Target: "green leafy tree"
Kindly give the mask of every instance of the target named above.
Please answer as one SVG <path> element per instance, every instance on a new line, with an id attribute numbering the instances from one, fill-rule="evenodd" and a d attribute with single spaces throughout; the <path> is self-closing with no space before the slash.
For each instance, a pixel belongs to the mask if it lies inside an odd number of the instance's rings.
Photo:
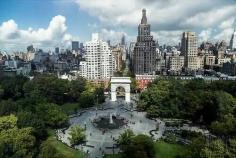
<path id="1" fill-rule="evenodd" d="M 231 158 L 236 157 L 236 139 L 234 138 L 235 139 L 230 139 L 229 142 L 229 150 L 230 156 Z"/>
<path id="2" fill-rule="evenodd" d="M 21 112 L 18 114 L 17 125 L 20 128 L 30 127 L 34 128 L 32 129 L 35 136 L 39 139 L 41 139 L 41 140 L 46 138 L 47 134 L 46 127 L 44 121 L 36 115 L 30 112 Z"/>
<path id="3" fill-rule="evenodd" d="M 2 100 L 0 103 L 0 116 L 12 114 L 15 114 L 17 112 L 18 108 L 15 102 L 14 102 L 10 99 L 6 100 Z"/>
<path id="4" fill-rule="evenodd" d="M 72 146 L 77 145 L 85 140 L 86 136 L 85 135 L 85 130 L 78 125 L 71 127 L 69 134 L 70 135 L 69 139 Z"/>
<path id="5" fill-rule="evenodd" d="M 133 137 L 130 144 L 129 144 L 122 149 L 123 152 L 122 153 L 123 157 L 128 158 L 132 157 L 133 158 L 154 158 L 155 156 L 154 142 L 153 142 L 152 138 L 149 137 L 145 135 L 138 135 L 134 137 Z"/>
<path id="6" fill-rule="evenodd" d="M 56 146 L 54 146 L 49 142 L 51 141 L 46 141 L 42 143 L 40 147 L 40 152 L 38 158 L 63 158 L 63 155 L 58 152 L 55 147 Z"/>
<path id="7" fill-rule="evenodd" d="M 150 118 L 157 118 L 159 115 L 159 110 L 157 106 L 151 105 L 147 110 L 147 117 Z"/>
<path id="8" fill-rule="evenodd" d="M 4 95 L 4 90 L 0 84 L 0 98 L 1 100 Z"/>
<path id="9" fill-rule="evenodd" d="M 32 133 L 32 128 L 24 128 L 20 129 L 16 128 L 12 128 L 5 131 L 1 131 L 0 134 L 0 157 L 3 158 L 33 158 L 36 153 L 35 152 L 36 146 L 36 142 L 35 138 Z"/>
<path id="10" fill-rule="evenodd" d="M 84 91 L 80 94 L 82 95 L 80 96 L 79 100 L 81 107 L 87 108 L 85 107 L 92 107 L 90 106 L 94 105 L 94 101 L 95 97 L 93 93 L 88 91 Z"/>
<path id="11" fill-rule="evenodd" d="M 46 104 L 42 104 L 38 105 L 37 109 L 37 113 L 38 117 L 42 118 L 42 119 L 45 123 L 48 126 L 54 128 L 58 127 L 62 127 L 67 126 L 68 122 L 68 117 L 61 109 L 58 105 L 52 103 L 48 103 Z"/>
<path id="12" fill-rule="evenodd" d="M 0 132 L 3 131 L 5 131 L 9 129 L 16 128 L 17 126 L 17 117 L 14 115 L 8 115 L 10 116 L 6 116 L 0 117 Z"/>
<path id="13" fill-rule="evenodd" d="M 227 152 L 225 148 L 224 144 L 221 140 L 217 139 L 217 140 L 212 141 L 209 145 L 202 149 L 200 157 L 201 156 L 203 158 L 224 158 L 226 156 Z"/>
<path id="14" fill-rule="evenodd" d="M 10 116 L 6 116 L 0 117 L 0 157 L 3 158 L 30 158 L 35 156 L 36 152 L 36 141 L 34 136 L 33 135 L 32 128 L 30 127 L 21 129 L 17 128 L 17 118 L 13 115 L 8 115 Z"/>
<path id="15" fill-rule="evenodd" d="M 135 135 L 132 130 L 128 129 L 126 130 L 121 134 L 120 133 L 119 137 L 116 142 L 122 147 L 120 148 L 125 148 L 123 147 L 130 144 L 132 139 Z"/>

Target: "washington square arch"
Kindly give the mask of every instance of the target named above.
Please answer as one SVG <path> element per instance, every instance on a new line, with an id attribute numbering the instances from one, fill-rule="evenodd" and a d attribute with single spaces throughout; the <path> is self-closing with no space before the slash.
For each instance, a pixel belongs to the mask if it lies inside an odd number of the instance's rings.
<path id="1" fill-rule="evenodd" d="M 130 77 L 112 77 L 111 80 L 111 101 L 116 101 L 117 99 L 117 91 L 116 93 L 117 88 L 121 87 L 124 88 L 125 92 L 125 100 L 126 102 L 130 102 L 130 86 L 131 82 Z"/>

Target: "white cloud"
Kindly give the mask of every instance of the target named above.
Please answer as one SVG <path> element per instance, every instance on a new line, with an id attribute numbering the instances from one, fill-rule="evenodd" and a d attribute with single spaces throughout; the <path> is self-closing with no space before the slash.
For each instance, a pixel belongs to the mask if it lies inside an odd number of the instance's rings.
<path id="1" fill-rule="evenodd" d="M 225 29 L 216 34 L 213 38 L 214 38 L 214 40 L 218 41 L 223 40 L 227 42 L 229 42 L 229 38 L 230 39 L 232 34 L 234 30 L 233 28 L 228 28 L 226 29 Z"/>
<path id="2" fill-rule="evenodd" d="M 212 0 L 200 0 L 196 1 L 184 0 L 165 0 L 167 1 L 159 0 L 121 0 L 117 1 L 117 0 L 74 0 L 79 6 L 81 10 L 87 11 L 91 15 L 99 18 L 102 23 L 106 26 L 131 26 L 135 27 L 139 23 L 141 14 L 141 9 L 146 7 L 147 11 L 149 22 L 154 26 L 154 31 L 158 30 L 176 30 L 182 28 L 202 27 L 204 28 L 211 27 L 218 23 L 218 24 L 228 17 L 234 15 L 234 11 L 236 8 L 236 4 L 234 0 L 223 1 L 221 0 L 214 0 L 214 5 Z"/>
<path id="3" fill-rule="evenodd" d="M 101 29 L 100 33 L 104 41 L 105 40 L 111 40 L 111 41 L 114 45 L 116 42 L 116 44 L 121 42 L 121 39 L 124 34 L 127 38 L 127 34 L 126 33 L 121 31 L 117 31 L 105 29 Z"/>
<path id="4" fill-rule="evenodd" d="M 158 43 L 162 45 L 164 44 L 177 45 L 179 44 L 177 43 L 179 43 L 181 39 L 182 31 L 156 31 L 158 32 L 154 32 L 150 33 L 154 36 L 154 39 L 158 39 Z"/>
<path id="5" fill-rule="evenodd" d="M 198 36 L 199 38 L 199 42 L 208 41 L 211 37 L 212 33 L 212 29 L 210 28 L 211 29 L 203 30 L 202 30 Z"/>
<path id="6" fill-rule="evenodd" d="M 220 29 L 225 29 L 234 27 L 235 22 L 236 18 L 236 17 L 230 17 L 230 18 L 222 22 L 219 26 Z"/>
<path id="7" fill-rule="evenodd" d="M 30 27 L 26 30 L 19 29 L 17 25 L 14 20 L 10 20 L 6 22 L 3 22 L 0 26 L 0 43 L 1 41 L 4 43 L 3 47 L 8 48 L 8 49 L 13 47 L 17 49 L 21 48 L 26 48 L 27 45 L 32 44 L 36 46 L 36 47 L 49 48 L 60 45 L 67 45 L 69 41 L 71 41 L 72 37 L 71 35 L 66 33 L 67 29 L 66 23 L 66 19 L 64 16 L 58 15 L 54 17 L 53 17 L 49 24 L 47 28 L 43 28 L 35 29 L 35 30 L 31 28 Z"/>
<path id="8" fill-rule="evenodd" d="M 81 10 L 88 12 L 91 16 L 96 17 L 100 20 L 100 25 L 104 28 L 108 28 L 112 30 L 133 30 L 137 27 L 140 22 L 141 16 L 141 12 L 142 8 L 146 8 L 147 11 L 148 23 L 150 23 L 152 27 L 151 28 L 156 39 L 158 39 L 159 43 L 176 44 L 180 41 L 182 31 L 196 31 L 199 35 L 200 41 L 205 40 L 211 39 L 218 40 L 222 37 L 227 41 L 228 40 L 229 29 L 233 27 L 233 21 L 235 20 L 236 0 L 229 0 L 225 1 L 221 0 L 200 0 L 195 1 L 189 0 L 127 0 L 74 0 L 78 5 Z"/>

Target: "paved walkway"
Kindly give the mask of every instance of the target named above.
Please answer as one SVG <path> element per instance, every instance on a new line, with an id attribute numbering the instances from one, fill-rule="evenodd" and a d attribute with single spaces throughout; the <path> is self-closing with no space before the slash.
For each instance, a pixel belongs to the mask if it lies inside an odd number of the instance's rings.
<path id="1" fill-rule="evenodd" d="M 127 104 L 123 100 L 119 100 L 116 102 L 111 102 L 108 100 L 101 106 L 106 110 L 96 110 L 94 107 L 84 112 L 79 116 L 70 119 L 71 127 L 78 124 L 82 127 L 86 128 L 86 144 L 77 146 L 75 147 L 87 153 L 88 157 L 93 158 L 101 158 L 105 154 L 115 154 L 119 152 L 119 149 L 114 145 L 116 145 L 114 140 L 118 138 L 118 136 L 122 133 L 127 129 L 131 129 L 135 134 L 143 134 L 150 135 L 150 130 L 155 130 L 158 125 L 160 130 L 152 133 L 154 139 L 159 139 L 162 135 L 165 129 L 164 123 L 160 119 L 154 120 L 150 120 L 145 117 L 146 113 L 144 112 L 138 112 L 133 109 Z M 130 122 L 126 125 L 119 129 L 110 130 L 104 133 L 95 127 L 94 126 L 91 121 L 99 116 L 109 115 L 110 113 L 114 113 L 118 114 L 122 117 L 126 118 Z M 58 132 L 58 136 L 61 141 L 69 145 L 70 145 L 68 138 L 69 136 L 69 128 L 63 132 L 60 129 Z M 134 102 L 131 103 L 135 106 Z"/>

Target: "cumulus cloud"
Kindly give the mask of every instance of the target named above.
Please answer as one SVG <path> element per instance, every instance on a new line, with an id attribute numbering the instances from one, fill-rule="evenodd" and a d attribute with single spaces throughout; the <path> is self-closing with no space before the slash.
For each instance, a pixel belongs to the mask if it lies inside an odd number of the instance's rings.
<path id="1" fill-rule="evenodd" d="M 38 47 L 44 48 L 48 48 L 60 45 L 64 45 L 65 46 L 71 41 L 72 37 L 70 34 L 66 33 L 67 29 L 66 23 L 66 19 L 64 16 L 58 15 L 54 17 L 53 17 L 49 24 L 47 28 L 43 28 L 35 29 L 29 28 L 26 30 L 20 29 L 14 20 L 10 20 L 2 23 L 2 25 L 0 25 L 0 42 L 2 41 L 4 44 L 3 48 L 9 48 L 7 49 L 14 47 L 17 49 L 22 47 L 26 48 L 27 45 L 32 44 Z"/>
<path id="2" fill-rule="evenodd" d="M 109 30 L 104 28 L 102 29 L 101 29 L 100 33 L 101 35 L 104 40 L 111 40 L 113 44 L 116 44 L 121 42 L 121 39 L 123 35 L 126 36 L 126 39 L 129 38 L 125 32 L 112 30 L 111 29 Z"/>
<path id="3" fill-rule="evenodd" d="M 154 36 L 154 39 L 158 40 L 158 43 L 162 45 L 165 44 L 175 45 L 179 43 L 181 38 L 182 32 L 183 31 L 156 31 L 158 32 L 154 32 L 150 33 Z"/>
<path id="4" fill-rule="evenodd" d="M 169 0 L 165 1 L 159 0 L 128 0 L 130 1 L 124 0 L 85 0 L 74 0 L 79 5 L 80 9 L 87 11 L 90 15 L 98 17 L 100 21 L 105 23 L 105 25 L 118 25 L 135 26 L 139 23 L 140 19 L 140 12 L 142 8 L 146 8 L 149 20 L 155 26 L 154 29 L 163 30 L 170 29 L 175 30 L 181 28 L 191 28 L 196 26 L 199 27 L 199 26 L 204 28 L 212 26 L 222 21 L 226 17 L 234 15 L 234 11 L 236 8 L 236 4 L 234 0 L 223 1 L 221 0 L 214 0 L 214 6 L 211 0 L 200 0 L 196 1 L 182 0 Z"/>
<path id="5" fill-rule="evenodd" d="M 212 33 L 212 29 L 210 28 L 211 29 L 203 30 L 201 31 L 199 35 L 198 34 L 199 40 L 200 42 L 207 41 L 211 38 Z"/>
<path id="6" fill-rule="evenodd" d="M 166 41 L 177 44 L 180 37 L 176 37 L 179 35 L 179 31 L 181 32 L 190 30 L 191 31 L 196 31 L 199 35 L 201 39 L 199 40 L 214 39 L 219 39 L 219 37 L 224 37 L 224 40 L 228 40 L 227 36 L 223 36 L 222 34 L 228 33 L 230 28 L 232 29 L 235 19 L 236 1 L 234 0 L 229 0 L 225 1 L 221 0 L 201 0 L 194 1 L 186 0 L 137 0 L 93 0 L 74 0 L 78 5 L 80 9 L 86 11 L 92 16 L 97 17 L 104 28 L 108 28 L 114 30 L 122 28 L 123 30 L 132 28 L 132 30 L 136 28 L 140 21 L 141 15 L 141 9 L 146 7 L 147 11 L 148 22 L 152 25 L 152 30 L 154 34 L 158 39 L 161 43 L 161 40 Z M 211 28 L 214 29 L 216 28 L 216 31 L 212 31 Z"/>

